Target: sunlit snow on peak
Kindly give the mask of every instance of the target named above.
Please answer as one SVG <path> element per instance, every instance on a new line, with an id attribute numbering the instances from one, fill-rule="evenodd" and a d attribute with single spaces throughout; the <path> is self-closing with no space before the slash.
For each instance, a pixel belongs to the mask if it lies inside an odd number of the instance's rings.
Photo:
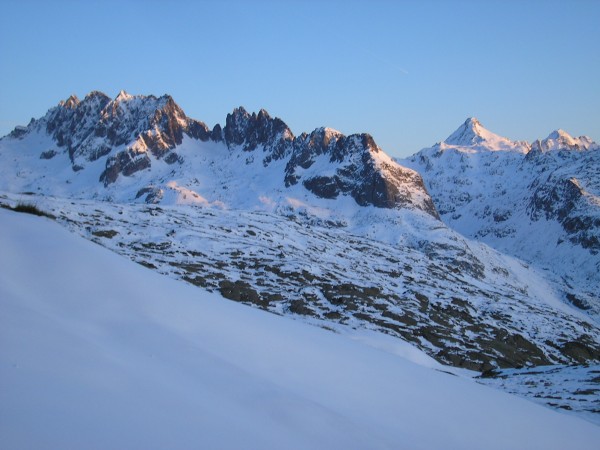
<path id="1" fill-rule="evenodd" d="M 80 101 L 76 95 L 72 95 L 65 101 L 61 101 L 59 104 L 65 108 L 72 109 L 76 108 L 80 102 Z"/>
<path id="2" fill-rule="evenodd" d="M 599 147 L 592 139 L 587 136 L 581 136 L 577 139 L 562 129 L 558 129 L 550 133 L 546 139 L 534 143 L 533 148 L 534 148 L 543 152 L 552 151 L 568 150 L 581 151 Z"/>
<path id="3" fill-rule="evenodd" d="M 118 95 L 115 99 L 116 102 L 125 101 L 127 101 L 133 99 L 133 96 L 129 94 L 124 90 L 121 90 Z"/>
<path id="4" fill-rule="evenodd" d="M 454 147 L 465 148 L 467 151 L 472 150 L 476 151 L 485 150 L 497 151 L 504 150 L 518 151 L 524 153 L 529 150 L 528 145 L 518 142 L 514 142 L 506 138 L 496 134 L 486 129 L 477 118 L 472 117 L 468 119 L 439 146 L 442 148 Z"/>

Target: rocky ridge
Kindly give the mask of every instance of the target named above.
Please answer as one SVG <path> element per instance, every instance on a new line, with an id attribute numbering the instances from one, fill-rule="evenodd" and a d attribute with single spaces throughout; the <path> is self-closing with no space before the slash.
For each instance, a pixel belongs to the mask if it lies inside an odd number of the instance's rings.
<path id="1" fill-rule="evenodd" d="M 286 124 L 279 118 L 272 118 L 265 110 L 250 114 L 241 106 L 227 116 L 224 128 L 217 124 L 210 130 L 205 123 L 187 117 L 170 96 L 132 96 L 123 91 L 113 100 L 99 92 L 91 92 L 81 102 L 73 95 L 52 109 L 42 118 L 31 122 L 26 128 L 20 127 L 3 139 L 27 141 L 35 135 L 47 135 L 50 139 L 44 146 L 34 145 L 42 160 L 68 156 L 73 172 L 85 171 L 91 163 L 100 160 L 105 164 L 98 178 L 105 188 L 114 187 L 105 191 L 95 188 L 97 195 L 108 197 L 111 192 L 117 192 L 123 177 L 132 177 L 145 171 L 156 172 L 156 176 L 146 178 L 147 186 L 140 187 L 146 195 L 142 198 L 150 202 L 163 202 L 166 187 L 156 169 L 177 172 L 188 156 L 183 154 L 181 145 L 186 140 L 199 146 L 208 142 L 225 145 L 229 152 L 227 159 L 238 158 L 242 153 L 246 166 L 259 159 L 270 177 L 278 177 L 286 187 L 298 184 L 318 197 L 331 199 L 346 195 L 351 197 L 361 206 L 371 205 L 384 208 L 415 207 L 437 218 L 437 213 L 424 187 L 420 176 L 414 171 L 400 166 L 385 154 L 368 134 L 346 136 L 332 130 L 318 129 L 309 134 L 305 133 L 296 138 Z M 31 180 L 22 189 L 32 191 L 48 189 L 46 179 L 44 187 Z M 286 161 L 285 168 L 270 168 L 280 161 Z M 208 192 L 198 192 L 204 199 L 213 200 Z M 193 183 L 188 179 L 184 188 L 195 190 Z M 326 163 L 316 166 L 315 161 L 324 159 Z M 132 197 L 119 199 L 132 202 Z M 164 169 L 164 163 L 174 167 Z"/>

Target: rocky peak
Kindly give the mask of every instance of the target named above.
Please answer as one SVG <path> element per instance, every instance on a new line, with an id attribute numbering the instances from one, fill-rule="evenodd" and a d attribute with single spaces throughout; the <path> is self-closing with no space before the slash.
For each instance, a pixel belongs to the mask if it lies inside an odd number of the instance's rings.
<path id="1" fill-rule="evenodd" d="M 447 145 L 468 146 L 481 143 L 484 139 L 483 135 L 485 130 L 476 118 L 472 117 L 467 119 L 461 126 L 444 141 Z"/>
<path id="2" fill-rule="evenodd" d="M 65 147 L 67 150 L 72 161 L 78 144 L 91 134 L 93 130 L 93 126 L 100 118 L 101 111 L 108 103 L 110 99 L 102 93 L 94 93 L 86 96 L 83 101 L 80 101 L 74 96 L 69 97 L 66 101 L 60 102 L 58 106 L 49 110 L 45 117 L 41 119 L 37 125 L 45 126 L 46 132 L 53 137 L 59 147 Z"/>
<path id="3" fill-rule="evenodd" d="M 561 128 L 550 133 L 546 139 L 535 141 L 532 146 L 532 150 L 539 152 L 558 151 L 562 150 L 579 151 L 583 151 L 598 148 L 598 145 L 592 139 L 587 136 L 580 136 L 579 138 L 575 138 Z"/>
<path id="4" fill-rule="evenodd" d="M 265 165 L 272 160 L 282 159 L 291 149 L 294 136 L 288 126 L 280 118 L 272 118 L 265 109 L 261 109 L 258 114 L 254 113 L 250 114 L 242 107 L 238 107 L 231 113 L 227 115 L 226 124 L 223 130 L 223 134 L 225 142 L 230 149 L 237 147 L 241 147 L 244 151 L 253 151 L 260 147 L 267 153 L 264 160 Z"/>
<path id="5" fill-rule="evenodd" d="M 332 128 L 326 127 L 316 128 L 310 135 L 311 137 L 311 142 L 316 145 L 319 145 L 324 148 L 328 147 L 330 143 L 334 143 L 341 138 L 345 137 L 342 133 Z"/>
<path id="6" fill-rule="evenodd" d="M 79 105 L 80 101 L 76 95 L 71 95 L 66 101 L 62 101 L 58 104 L 66 109 L 74 109 Z"/>
<path id="7" fill-rule="evenodd" d="M 158 98 L 151 96 L 133 96 L 122 90 L 113 100 L 100 91 L 91 91 L 81 102 L 74 96 L 48 111 L 45 117 L 30 126 L 43 126 L 59 147 L 65 148 L 71 160 L 74 170 L 81 170 L 86 164 L 109 154 L 117 147 L 128 145 L 125 149 L 107 159 L 106 168 L 100 180 L 107 184 L 114 182 L 120 174 L 130 175 L 136 171 L 150 166 L 148 153 L 171 164 L 180 161 L 180 157 L 171 151 L 182 142 L 184 133 L 195 139 L 205 141 L 209 139 L 210 132 L 204 123 L 187 118 L 183 111 L 169 95 Z"/>
<path id="8" fill-rule="evenodd" d="M 371 136 L 365 133 L 346 136 L 339 132 L 330 128 L 319 128 L 308 134 L 304 133 L 295 139 L 293 152 L 286 166 L 285 183 L 287 187 L 301 183 L 309 191 L 321 198 L 334 199 L 341 195 L 349 195 L 361 206 L 374 206 L 382 208 L 413 208 L 422 210 L 434 217 L 439 218 L 438 214 L 419 174 L 396 163 L 381 151 Z M 322 162 L 315 164 L 319 158 Z"/>
<path id="9" fill-rule="evenodd" d="M 149 154 L 170 164 L 181 163 L 184 159 L 174 151 L 183 141 L 184 135 L 202 141 L 206 141 L 211 137 L 211 133 L 207 126 L 202 122 L 188 118 L 184 112 L 170 95 L 165 95 L 159 98 L 152 96 L 131 96 L 123 91 L 107 106 L 106 117 L 101 126 L 107 126 L 107 136 L 115 137 L 118 143 L 130 143 L 126 149 L 107 159 L 106 168 L 99 179 L 106 185 L 114 183 L 121 174 L 127 176 L 144 169 L 150 168 L 152 164 Z"/>
<path id="10" fill-rule="evenodd" d="M 86 109 L 94 110 L 95 111 L 100 112 L 110 103 L 111 99 L 105 94 L 101 92 L 97 91 L 93 91 L 85 96 L 81 103 L 80 107 Z"/>
<path id="11" fill-rule="evenodd" d="M 331 128 L 320 127 L 316 129 L 309 134 L 304 133 L 297 139 L 301 146 L 307 150 L 307 157 L 309 154 L 318 155 L 328 153 L 332 153 L 339 140 L 345 137 L 343 134 Z"/>
<path id="12" fill-rule="evenodd" d="M 257 118 L 259 122 L 266 122 L 271 119 L 271 118 L 268 112 L 263 108 L 261 108 L 258 113 Z"/>
<path id="13" fill-rule="evenodd" d="M 548 139 L 552 139 L 557 140 L 559 139 L 567 141 L 573 141 L 573 137 L 565 131 L 561 129 L 557 129 L 559 130 L 555 130 L 549 134 Z"/>
<path id="14" fill-rule="evenodd" d="M 247 135 L 246 132 L 254 125 L 255 119 L 253 122 L 251 115 L 246 111 L 244 107 L 241 106 L 234 109 L 232 113 L 228 114 L 226 118 L 226 123 L 224 129 L 224 133 L 225 141 L 228 147 L 239 146 L 244 144 Z"/>
<path id="15" fill-rule="evenodd" d="M 171 96 L 166 95 L 161 97 L 160 97 L 156 103 L 156 107 L 152 108 L 153 112 L 152 118 L 150 124 L 153 125 L 159 124 L 162 120 L 162 125 L 168 125 L 172 127 L 177 123 L 184 127 L 188 120 L 186 115 L 179 105 L 175 102 Z"/>
<path id="16" fill-rule="evenodd" d="M 104 93 L 100 91 L 95 90 L 93 91 L 92 91 L 85 96 L 84 100 L 87 100 L 99 98 L 110 100 L 110 97 L 109 97 Z"/>
<path id="17" fill-rule="evenodd" d="M 120 90 L 120 91 L 116 98 L 115 97 L 115 102 L 121 102 L 128 101 L 134 98 L 133 96 L 129 94 L 124 90 Z"/>

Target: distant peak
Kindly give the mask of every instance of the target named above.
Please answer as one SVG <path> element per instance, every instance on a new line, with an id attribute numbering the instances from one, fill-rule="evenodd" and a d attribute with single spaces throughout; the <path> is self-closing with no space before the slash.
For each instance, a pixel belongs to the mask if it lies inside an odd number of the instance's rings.
<path id="1" fill-rule="evenodd" d="M 471 117 L 467 119 L 464 124 L 465 125 L 469 127 L 473 128 L 477 126 L 481 126 L 481 124 L 478 119 L 474 117 Z"/>
<path id="2" fill-rule="evenodd" d="M 573 138 L 570 134 L 565 131 L 561 129 L 557 129 L 550 133 L 547 139 L 551 139 L 555 140 L 562 139 L 573 140 Z"/>
<path id="3" fill-rule="evenodd" d="M 75 108 L 80 102 L 80 101 L 76 95 L 71 95 L 66 101 L 62 101 L 61 100 L 60 105 L 66 108 L 71 109 Z"/>
<path id="4" fill-rule="evenodd" d="M 119 102 L 122 101 L 127 101 L 133 98 L 133 96 L 129 94 L 124 90 L 121 90 L 118 95 L 115 99 L 115 101 Z"/>
<path id="5" fill-rule="evenodd" d="M 468 146 L 480 143 L 485 140 L 485 136 L 488 132 L 481 124 L 478 119 L 474 117 L 470 117 L 453 133 L 444 141 L 447 145 Z"/>
<path id="6" fill-rule="evenodd" d="M 235 108 L 234 109 L 232 113 L 234 115 L 242 114 L 240 115 L 248 115 L 248 113 L 246 109 L 242 106 L 240 106 Z"/>
<path id="7" fill-rule="evenodd" d="M 328 136 L 343 136 L 343 134 L 339 131 L 335 129 L 328 127 L 320 127 L 316 129 L 312 132 L 315 133 L 322 134 Z"/>
<path id="8" fill-rule="evenodd" d="M 271 117 L 268 112 L 263 108 L 264 109 L 260 109 L 258 114 L 257 117 L 261 120 L 267 120 L 271 119 Z"/>
<path id="9" fill-rule="evenodd" d="M 160 96 L 158 100 L 163 101 L 166 103 L 176 103 L 172 96 L 169 94 L 165 94 L 161 96 Z M 157 98 L 152 95 L 150 95 L 146 97 L 149 98 Z"/>
<path id="10" fill-rule="evenodd" d="M 562 129 L 557 129 L 550 133 L 547 138 L 535 144 L 541 151 L 560 150 L 576 150 L 580 151 L 598 147 L 596 143 L 592 139 L 587 136 L 581 136 L 577 139 Z"/>
<path id="11" fill-rule="evenodd" d="M 85 96 L 85 99 L 102 98 L 109 98 L 104 93 L 100 91 L 95 90 L 93 91 L 92 91 Z"/>
<path id="12" fill-rule="evenodd" d="M 453 133 L 444 141 L 445 145 L 459 147 L 476 147 L 480 150 L 499 151 L 497 150 L 516 151 L 526 153 L 529 149 L 528 144 L 523 142 L 514 142 L 506 138 L 496 134 L 486 129 L 476 117 L 470 117 Z"/>

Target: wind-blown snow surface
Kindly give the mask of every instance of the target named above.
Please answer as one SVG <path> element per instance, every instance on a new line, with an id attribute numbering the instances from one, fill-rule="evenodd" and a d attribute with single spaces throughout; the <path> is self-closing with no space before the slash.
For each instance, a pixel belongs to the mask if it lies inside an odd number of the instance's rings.
<path id="1" fill-rule="evenodd" d="M 0 210 L 0 309 L 0 447 L 5 448 L 456 448 L 544 448 L 596 448 L 600 438 L 600 427 L 476 384 L 471 381 L 424 367 L 398 356 L 307 325 L 240 305 L 159 275 L 94 244 L 74 236 L 47 220 Z"/>

